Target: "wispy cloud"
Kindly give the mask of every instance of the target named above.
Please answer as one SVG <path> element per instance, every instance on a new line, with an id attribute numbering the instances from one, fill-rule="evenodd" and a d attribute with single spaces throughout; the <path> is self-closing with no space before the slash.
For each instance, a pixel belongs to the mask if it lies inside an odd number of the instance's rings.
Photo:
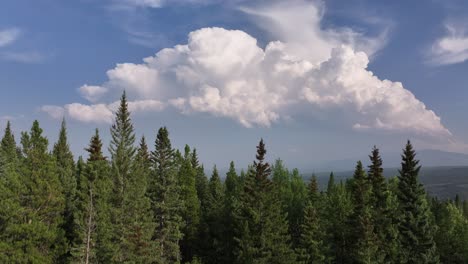
<path id="1" fill-rule="evenodd" d="M 7 28 L 9 29 L 1 30 L 0 31 L 0 47 L 3 47 L 11 44 L 17 40 L 21 33 L 20 29 L 16 28 Z"/>
<path id="2" fill-rule="evenodd" d="M 9 52 L 4 52 L 0 54 L 0 57 L 5 60 L 23 63 L 39 63 L 43 62 L 46 58 L 47 57 L 43 54 L 39 52 L 34 51 L 32 52 L 17 52 L 7 51 Z"/>
<path id="3" fill-rule="evenodd" d="M 446 34 L 435 41 L 430 48 L 427 53 L 427 61 L 429 64 L 440 65 L 445 65 L 461 63 L 468 60 L 468 33 L 465 28 L 466 28 L 466 24 L 462 24 L 446 23 L 445 26 L 446 30 Z"/>

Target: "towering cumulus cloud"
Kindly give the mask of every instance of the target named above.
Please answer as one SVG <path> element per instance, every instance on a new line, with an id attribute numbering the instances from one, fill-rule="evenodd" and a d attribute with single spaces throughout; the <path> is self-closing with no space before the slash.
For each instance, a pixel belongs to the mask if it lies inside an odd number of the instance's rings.
<path id="1" fill-rule="evenodd" d="M 119 94 L 124 88 L 131 98 L 137 99 L 132 104 L 133 111 L 160 111 L 168 107 L 174 107 L 184 114 L 204 113 L 232 119 L 247 127 L 256 126 L 269 126 L 286 118 L 293 118 L 298 115 L 313 118 L 319 116 L 330 116 L 330 122 L 341 122 L 348 127 L 360 130 L 375 130 L 402 131 L 435 136 L 446 136 L 451 134 L 441 123 L 439 117 L 399 83 L 380 79 L 367 69 L 369 60 L 365 49 L 360 49 L 362 43 L 373 43 L 369 38 L 359 44 L 359 35 L 344 30 L 348 36 L 344 42 L 338 31 L 318 32 L 320 27 L 316 27 L 309 37 L 317 39 L 321 54 L 307 53 L 303 50 L 314 50 L 314 43 L 304 43 L 303 49 L 294 53 L 296 43 L 287 40 L 271 42 L 264 48 L 259 47 L 256 39 L 243 31 L 218 28 L 205 28 L 189 33 L 187 44 L 161 50 L 153 56 L 146 58 L 139 64 L 126 63 L 120 64 L 107 72 L 108 81 L 100 86 L 81 88 L 82 94 L 94 103 L 98 103 L 92 96 L 99 92 L 99 98 L 105 93 Z M 114 108 L 114 103 L 108 102 L 90 106 L 74 104 L 64 106 L 63 111 L 73 118 L 84 121 L 103 121 L 110 122 L 109 112 Z M 44 111 L 53 109 L 56 114 L 58 109 L 50 106 Z"/>

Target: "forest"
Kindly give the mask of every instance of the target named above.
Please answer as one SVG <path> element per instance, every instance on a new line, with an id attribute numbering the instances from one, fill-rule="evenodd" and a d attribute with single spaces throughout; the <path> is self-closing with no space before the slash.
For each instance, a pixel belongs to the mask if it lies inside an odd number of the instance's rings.
<path id="1" fill-rule="evenodd" d="M 98 130 L 91 134 L 86 157 L 74 157 L 69 147 L 65 120 L 63 121 L 57 142 L 50 148 L 38 121 L 33 122 L 30 131 L 22 132 L 17 144 L 8 121 L 0 146 L 0 263 L 246 263 L 458 263 L 468 263 L 468 201 L 462 201 L 455 193 L 450 201 L 428 196 L 417 176 L 421 167 L 411 142 L 402 145 L 401 166 L 396 177 L 384 178 L 382 160 L 377 146 L 370 150 L 368 167 L 358 160 L 352 177 L 336 183 L 332 172 L 325 189 L 319 188 L 316 175 L 302 175 L 297 169 L 289 170 L 280 159 L 269 163 L 265 142 L 261 139 L 257 146 L 252 146 L 252 165 L 240 170 L 232 161 L 227 175 L 220 175 L 216 167 L 206 169 L 199 160 L 196 149 L 186 145 L 183 150 L 174 149 L 171 144 L 169 130 L 162 126 L 150 141 L 144 137 L 137 139 L 124 92 L 110 130 L 112 140 L 108 146 L 102 141 Z"/>

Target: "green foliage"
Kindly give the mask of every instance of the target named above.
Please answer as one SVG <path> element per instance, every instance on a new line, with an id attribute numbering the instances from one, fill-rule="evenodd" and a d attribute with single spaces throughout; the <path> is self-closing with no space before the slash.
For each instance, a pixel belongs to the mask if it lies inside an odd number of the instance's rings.
<path id="1" fill-rule="evenodd" d="M 370 204 L 372 208 L 372 220 L 377 238 L 378 254 L 378 258 L 385 262 L 394 262 L 397 260 L 398 248 L 396 241 L 397 241 L 397 220 L 391 205 L 391 193 L 383 173 L 382 162 L 378 148 L 374 146 L 369 157 L 371 164 L 369 165 L 368 176 L 371 189 Z"/>
<path id="2" fill-rule="evenodd" d="M 155 151 L 151 152 L 152 166 L 152 172 L 149 177 L 147 194 L 151 201 L 151 208 L 156 226 L 152 237 L 157 247 L 157 255 L 153 262 L 158 263 L 180 263 L 181 257 L 179 243 L 182 238 L 181 228 L 182 226 L 182 219 L 181 214 L 183 207 L 183 203 L 179 197 L 180 191 L 180 187 L 177 181 L 175 163 L 175 155 L 170 142 L 168 130 L 164 127 L 159 129 L 155 143 Z"/>
<path id="3" fill-rule="evenodd" d="M 331 259 L 331 254 L 329 246 L 326 239 L 326 232 L 323 214 L 323 201 L 324 197 L 318 191 L 317 177 L 313 175 L 308 186 L 308 199 L 305 200 L 307 204 L 304 209 L 304 216 L 301 227 L 301 231 L 300 242 L 297 250 L 299 262 L 304 264 L 325 263 L 329 263 Z"/>
<path id="4" fill-rule="evenodd" d="M 257 147 L 256 160 L 238 175 L 232 161 L 224 183 L 215 167 L 209 181 L 195 151 L 186 146 L 183 153 L 173 150 L 166 127 L 159 129 L 155 143 L 155 149 L 151 154 L 143 136 L 138 147 L 134 146 L 135 136 L 124 92 L 111 130 L 110 161 L 105 157 L 102 150 L 103 145 L 97 128 L 86 150 L 89 156 L 85 162 L 81 156 L 75 164 L 68 142 L 66 125 L 63 120 L 58 140 L 49 153 L 47 139 L 43 135 L 39 123 L 35 121 L 30 131 L 21 133 L 21 148 L 17 148 L 9 121 L 0 145 L 0 263 L 274 263 L 439 263 L 464 263 L 468 263 L 468 201 L 463 201 L 457 194 L 452 202 L 429 198 L 418 179 L 420 167 L 409 141 L 403 153 L 400 175 L 387 180 L 383 177 L 382 160 L 378 149 L 374 147 L 370 156 L 371 163 L 367 175 L 359 161 L 353 177 L 336 183 L 332 172 L 325 191 L 320 191 L 315 174 L 306 186 L 297 168 L 290 172 L 280 159 L 271 168 L 265 160 L 266 149 L 262 139 Z"/>
<path id="5" fill-rule="evenodd" d="M 401 167 L 398 178 L 399 179 L 397 196 L 399 203 L 399 221 L 398 225 L 400 249 L 400 263 L 438 263 L 438 257 L 436 247 L 433 238 L 434 228 L 432 222 L 432 217 L 426 197 L 426 193 L 422 185 L 418 180 L 418 174 L 421 167 L 417 164 L 420 162 L 414 158 L 416 154 L 410 142 L 408 141 L 403 151 Z"/>
<path id="6" fill-rule="evenodd" d="M 65 208 L 62 213 L 63 223 L 61 227 L 64 230 L 67 241 L 68 248 L 66 254 L 61 258 L 61 262 L 67 262 L 70 255 L 69 247 L 73 244 L 77 236 L 76 232 L 74 229 L 74 219 L 75 205 L 77 182 L 74 174 L 75 166 L 73 156 L 68 143 L 66 124 L 63 118 L 57 143 L 54 145 L 52 154 L 55 159 L 57 171 L 63 189 L 63 193 L 65 198 Z"/>
<path id="7" fill-rule="evenodd" d="M 433 203 L 435 219 L 438 229 L 435 235 L 435 239 L 437 242 L 437 246 L 440 257 L 441 263 L 468 263 L 468 219 L 464 217 L 461 210 L 456 201 L 452 202 L 444 202 L 434 201 Z"/>
<path id="8" fill-rule="evenodd" d="M 74 216 L 77 237 L 74 242 L 72 250 L 72 263 L 110 263 L 114 256 L 115 252 L 115 247 L 112 241 L 113 231 L 111 223 L 111 207 L 110 207 L 112 187 L 112 180 L 110 177 L 110 168 L 106 159 L 103 155 L 101 147 L 102 143 L 99 135 L 99 131 L 96 129 L 95 133 L 91 139 L 87 151 L 89 155 L 86 164 L 80 159 L 78 163 L 77 175 L 78 183 L 77 189 L 76 210 Z"/>
<path id="9" fill-rule="evenodd" d="M 182 258 L 183 261 L 191 261 L 195 253 L 194 250 L 196 246 L 201 214 L 200 201 L 197 194 L 196 183 L 197 170 L 192 165 L 192 160 L 193 156 L 188 145 L 186 145 L 184 151 L 184 155 L 177 158 L 179 168 L 177 176 L 178 183 L 180 186 L 180 197 L 184 204 L 182 212 L 182 218 L 184 222 L 182 230 L 184 236 L 181 242 Z"/>
<path id="10" fill-rule="evenodd" d="M 347 263 L 346 261 L 350 259 L 348 245 L 350 244 L 349 237 L 349 230 L 346 224 L 350 215 L 351 215 L 353 208 L 351 197 L 344 184 L 342 182 L 339 184 L 329 184 L 326 199 L 324 211 L 324 219 L 327 219 L 325 227 L 327 235 L 326 242 L 333 254 L 328 256 L 335 263 Z M 333 173 L 329 178 L 333 180 Z"/>
<path id="11" fill-rule="evenodd" d="M 271 170 L 269 164 L 264 161 L 266 150 L 262 139 L 257 147 L 256 160 L 253 167 L 246 176 L 244 187 L 236 213 L 236 240 L 237 244 L 236 253 L 238 263 L 296 263 L 296 256 L 290 246 L 290 236 L 288 233 L 288 226 L 286 215 L 282 212 L 281 203 L 269 177 Z"/>
<path id="12" fill-rule="evenodd" d="M 372 217 L 371 197 L 372 187 L 366 174 L 363 169 L 362 163 L 359 161 L 356 166 L 351 187 L 351 194 L 353 206 L 353 211 L 349 219 L 349 226 L 351 241 L 351 245 L 350 256 L 355 263 L 364 263 L 368 264 L 377 262 L 381 264 L 382 260 L 378 253 L 377 237 L 374 231 L 374 225 Z"/>
<path id="13" fill-rule="evenodd" d="M 66 243 L 63 230 L 59 227 L 63 224 L 62 213 L 64 209 L 65 201 L 59 178 L 56 172 L 54 159 L 47 151 L 48 141 L 43 135 L 38 122 L 35 120 L 29 133 L 23 132 L 21 141 L 23 146 L 22 151 L 23 155 L 19 168 L 4 170 L 0 183 L 2 208 L 0 212 L 1 226 L 2 230 L 0 248 L 2 263 L 52 263 L 58 260 L 60 256 L 66 253 Z"/>

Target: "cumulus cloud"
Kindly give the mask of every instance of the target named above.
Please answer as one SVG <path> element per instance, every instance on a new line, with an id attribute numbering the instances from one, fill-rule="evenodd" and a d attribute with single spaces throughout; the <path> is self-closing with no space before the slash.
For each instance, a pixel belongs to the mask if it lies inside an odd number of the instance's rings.
<path id="1" fill-rule="evenodd" d="M 86 84 L 82 86 L 78 89 L 78 90 L 82 97 L 84 97 L 86 99 L 91 102 L 95 102 L 99 100 L 108 90 L 106 87 L 90 85 L 86 85 Z"/>
<path id="2" fill-rule="evenodd" d="M 440 65 L 444 65 L 460 63 L 466 61 L 468 58 L 468 35 L 466 31 L 464 26 L 452 24 L 446 24 L 446 35 L 436 40 L 432 46 L 428 53 L 429 62 L 433 64 Z"/>
<path id="3" fill-rule="evenodd" d="M 293 38 L 271 42 L 264 48 L 259 46 L 255 38 L 240 30 L 228 30 L 221 28 L 204 28 L 190 33 L 187 44 L 161 50 L 153 56 L 145 58 L 142 63 L 121 63 L 107 72 L 108 81 L 100 86 L 107 88 L 110 96 L 115 96 L 125 89 L 130 97 L 139 102 L 135 106 L 129 105 L 136 111 L 160 111 L 169 105 L 184 114 L 204 113 L 232 119 L 247 127 L 256 126 L 270 126 L 277 122 L 297 116 L 328 117 L 329 122 L 340 122 L 352 129 L 361 130 L 373 130 L 402 131 L 435 136 L 447 136 L 451 133 L 442 125 L 439 116 L 429 109 L 399 82 L 380 79 L 368 70 L 369 56 L 366 52 L 373 53 L 360 48 L 369 40 L 360 41 L 358 36 L 342 30 L 326 31 L 317 26 L 306 40 L 311 42 L 300 42 L 306 48 L 299 50 L 298 40 Z M 72 112 L 64 106 L 69 115 L 79 120 L 88 120 L 88 114 L 84 111 Z M 102 120 L 109 123 L 114 103 L 101 109 L 105 116 Z M 321 15 L 317 6 L 310 15 L 320 22 Z M 267 14 L 259 11 L 255 14 Z M 93 104 L 90 109 L 97 108 Z"/>
<path id="4" fill-rule="evenodd" d="M 48 114 L 55 119 L 61 119 L 66 115 L 73 119 L 87 123 L 110 123 L 113 121 L 114 115 L 119 106 L 120 101 L 115 101 L 115 102 L 108 104 L 101 103 L 88 105 L 79 103 L 74 103 L 68 104 L 62 107 L 61 106 L 47 105 L 41 107 L 40 110 Z M 161 111 L 165 108 L 165 104 L 157 100 L 137 100 L 128 102 L 128 107 L 131 112 L 135 113 L 153 111 Z"/>
<path id="5" fill-rule="evenodd" d="M 52 118 L 57 119 L 63 118 L 65 111 L 63 107 L 51 105 L 45 105 L 41 107 L 40 108 L 39 110 L 44 112 L 50 115 Z"/>
<path id="6" fill-rule="evenodd" d="M 10 29 L 0 30 L 0 47 L 3 47 L 8 45 L 14 42 L 20 35 L 21 31 L 17 28 L 8 28 Z"/>

